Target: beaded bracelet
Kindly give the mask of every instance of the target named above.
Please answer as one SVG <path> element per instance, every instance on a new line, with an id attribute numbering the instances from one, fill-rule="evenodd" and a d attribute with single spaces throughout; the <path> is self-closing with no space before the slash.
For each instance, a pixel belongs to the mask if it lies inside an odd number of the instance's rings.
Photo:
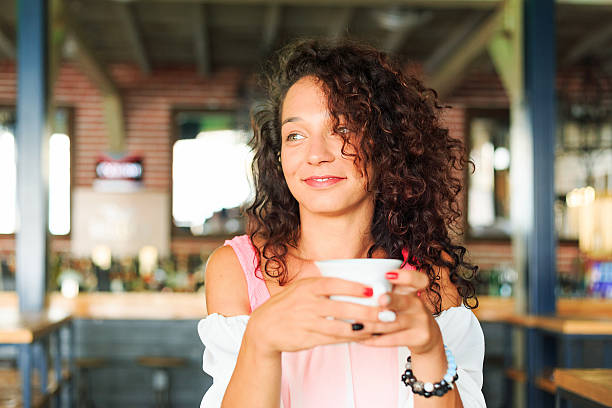
<path id="1" fill-rule="evenodd" d="M 418 381 L 414 375 L 412 369 L 411 360 L 411 356 L 408 356 L 405 371 L 401 378 L 403 383 L 411 388 L 413 393 L 428 398 L 432 396 L 442 396 L 453 388 L 453 384 L 458 378 L 457 369 L 453 354 L 445 345 L 444 347 L 448 365 L 447 371 L 442 380 L 436 383 Z"/>

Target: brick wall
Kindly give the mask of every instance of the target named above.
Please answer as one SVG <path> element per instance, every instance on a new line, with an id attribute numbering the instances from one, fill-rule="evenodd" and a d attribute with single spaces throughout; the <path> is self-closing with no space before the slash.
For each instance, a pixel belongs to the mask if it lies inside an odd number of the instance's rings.
<path id="1" fill-rule="evenodd" d="M 126 144 L 129 152 L 143 154 L 145 167 L 144 184 L 147 189 L 170 192 L 171 184 L 172 111 L 176 108 L 195 109 L 234 109 L 238 102 L 238 89 L 243 76 L 239 70 L 227 70 L 216 73 L 208 78 L 199 77 L 191 67 L 185 67 L 154 71 L 150 76 L 143 76 L 136 66 L 122 64 L 112 66 L 111 72 L 123 97 L 126 132 Z M 77 187 L 90 187 L 94 179 L 94 167 L 97 156 L 108 148 L 107 138 L 102 107 L 102 95 L 77 66 L 66 62 L 61 68 L 54 94 L 58 105 L 74 109 L 73 148 L 73 185 Z M 471 73 L 447 101 L 454 107 L 444 113 L 443 121 L 454 138 L 465 139 L 466 113 L 470 107 L 507 107 L 508 102 L 502 85 L 494 73 Z M 511 262 L 512 256 L 509 242 L 478 242 L 467 243 L 473 261 L 485 269 L 501 263 Z M 14 63 L 0 63 L 0 106 L 14 106 L 16 97 L 16 77 Z M 217 245 L 218 241 L 174 238 L 171 245 L 173 252 L 182 255 L 201 251 L 208 252 Z M 566 271 L 577 254 L 575 245 L 561 245 L 559 249 L 559 268 Z M 68 251 L 70 244 L 69 237 L 54 237 L 51 244 L 54 251 Z M 14 251 L 14 241 L 12 237 L 0 236 L 0 253 Z"/>

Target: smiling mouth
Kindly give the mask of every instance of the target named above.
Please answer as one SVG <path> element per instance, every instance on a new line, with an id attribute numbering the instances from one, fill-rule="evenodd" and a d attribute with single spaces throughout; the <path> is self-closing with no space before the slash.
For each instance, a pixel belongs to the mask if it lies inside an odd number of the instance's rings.
<path id="1" fill-rule="evenodd" d="M 313 176 L 315 177 L 310 177 L 303 180 L 306 184 L 312 187 L 320 188 L 329 187 L 347 179 L 345 177 L 325 176 Z"/>
<path id="2" fill-rule="evenodd" d="M 326 175 L 324 176 L 314 176 L 306 178 L 302 181 L 307 181 L 311 180 L 319 182 L 322 182 L 330 180 L 341 180 L 346 179 L 346 177 L 330 176 Z"/>

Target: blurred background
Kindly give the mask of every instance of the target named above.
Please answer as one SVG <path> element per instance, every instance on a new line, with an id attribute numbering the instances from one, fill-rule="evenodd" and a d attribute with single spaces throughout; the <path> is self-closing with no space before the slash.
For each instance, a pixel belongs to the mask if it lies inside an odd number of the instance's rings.
<path id="1" fill-rule="evenodd" d="M 201 370 L 202 347 L 194 324 L 205 315 L 204 270 L 207 258 L 225 239 L 244 233 L 245 220 L 239 208 L 250 198 L 249 109 L 262 97 L 255 76 L 276 49 L 299 37 L 351 38 L 367 42 L 392 54 L 451 106 L 442 117 L 452 136 L 464 141 L 476 170 L 463 173 L 465 188 L 461 196 L 463 233 L 457 236 L 480 269 L 476 284 L 481 306 L 475 310 L 485 329 L 487 349 L 484 390 L 489 406 L 551 406 L 556 390 L 550 368 L 561 365 L 557 360 L 532 367 L 528 334 L 507 320 L 510 315 L 574 316 L 608 321 L 612 313 L 612 1 L 458 0 L 419 1 L 187 0 L 0 0 L 0 308 L 34 312 L 58 307 L 72 314 L 75 338 L 72 350 L 76 356 L 78 406 L 196 406 L 211 380 Z M 565 349 L 580 356 L 580 367 L 611 367 L 607 335 L 562 349 L 563 335 L 555 337 L 553 360 Z M 15 349 L 0 347 L 0 364 L 7 370 L 15 369 Z M 536 384 L 536 376 L 550 382 Z"/>

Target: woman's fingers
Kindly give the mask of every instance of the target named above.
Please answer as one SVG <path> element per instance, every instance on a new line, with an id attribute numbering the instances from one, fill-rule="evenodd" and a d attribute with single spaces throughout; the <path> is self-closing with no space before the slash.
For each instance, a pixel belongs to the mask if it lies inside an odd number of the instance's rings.
<path id="1" fill-rule="evenodd" d="M 395 346 L 404 342 L 406 338 L 414 339 L 415 337 L 420 335 L 420 330 L 415 328 L 403 331 L 399 331 L 387 333 L 384 333 L 378 336 L 373 336 L 359 341 L 359 343 L 370 346 L 384 347 Z"/>
<path id="2" fill-rule="evenodd" d="M 425 308 L 419 296 L 420 292 L 426 289 L 429 285 L 429 278 L 425 273 L 417 270 L 400 270 L 392 271 L 386 274 L 387 279 L 394 284 L 391 292 L 381 296 L 378 300 L 380 305 L 391 310 L 400 311 L 407 311 L 416 312 L 425 311 Z"/>
<path id="3" fill-rule="evenodd" d="M 395 287 L 391 292 L 381 295 L 378 300 L 379 305 L 389 310 L 416 313 L 423 312 L 427 312 L 427 310 L 421 299 L 416 292 L 407 292 L 400 290 L 402 287 Z"/>
<path id="4" fill-rule="evenodd" d="M 394 332 L 403 331 L 412 327 L 420 320 L 411 313 L 399 313 L 395 321 L 391 322 L 383 322 L 376 320 L 372 321 L 351 319 L 347 321 L 337 319 L 324 319 L 327 320 L 324 324 L 320 326 L 318 320 L 314 325 L 313 330 L 318 331 L 324 327 L 329 327 L 328 321 L 344 323 L 347 326 L 342 330 L 347 330 L 357 331 L 368 336 L 385 334 Z M 353 324 L 356 324 L 356 330 L 353 328 Z"/>
<path id="5" fill-rule="evenodd" d="M 372 288 L 366 285 L 356 282 L 338 278 L 326 277 L 320 278 L 309 278 L 309 284 L 312 285 L 312 289 L 315 294 L 319 296 L 329 296 L 338 295 L 360 297 L 370 297 L 374 294 Z"/>
<path id="6" fill-rule="evenodd" d="M 352 323 L 341 320 L 322 318 L 316 322 L 316 323 L 310 330 L 311 333 L 333 338 L 337 339 L 337 343 L 349 341 L 359 341 L 364 340 L 371 336 L 371 333 L 362 329 L 354 330 L 353 327 L 365 326 L 363 323 L 356 326 Z M 329 344 L 329 341 L 325 342 Z"/>
<path id="7" fill-rule="evenodd" d="M 342 301 L 338 301 L 325 298 L 322 298 L 317 301 L 316 307 L 320 316 L 325 317 L 330 316 L 338 319 L 353 320 L 360 322 L 368 321 L 372 322 L 378 320 L 378 315 L 383 308 L 376 306 L 367 306 L 359 304 Z"/>
<path id="8" fill-rule="evenodd" d="M 388 281 L 395 285 L 401 286 L 405 286 L 404 291 L 409 292 L 411 289 L 415 291 L 426 289 L 429 285 L 429 279 L 425 272 L 417 270 L 398 269 L 389 272 L 385 275 Z"/>

